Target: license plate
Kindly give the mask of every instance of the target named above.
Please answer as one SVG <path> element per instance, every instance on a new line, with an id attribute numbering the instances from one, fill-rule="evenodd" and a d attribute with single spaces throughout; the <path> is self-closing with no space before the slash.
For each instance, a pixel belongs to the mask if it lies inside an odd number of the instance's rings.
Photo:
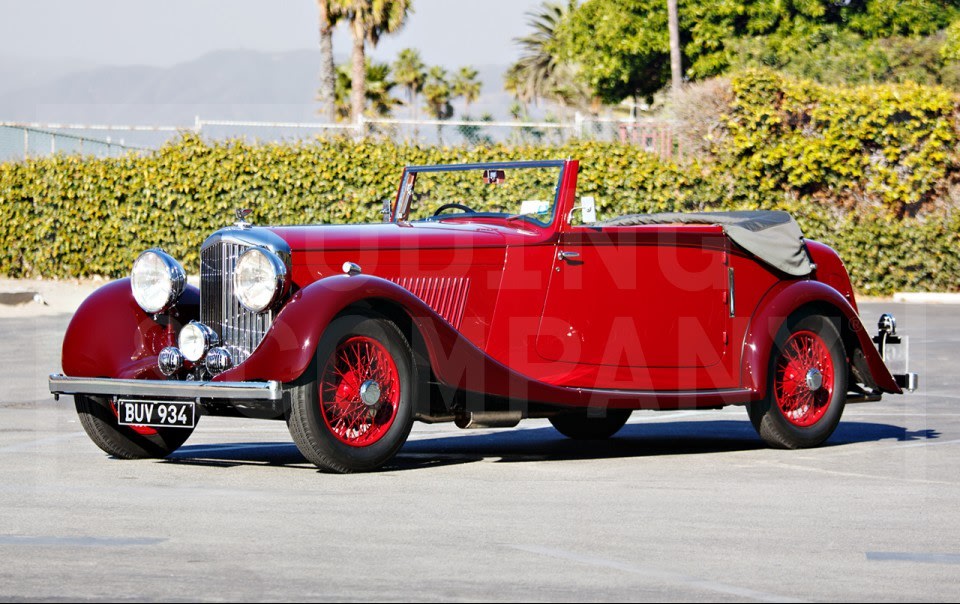
<path id="1" fill-rule="evenodd" d="M 118 400 L 117 405 L 119 425 L 191 428 L 195 427 L 195 403 L 191 401 L 187 402 L 181 401 Z"/>

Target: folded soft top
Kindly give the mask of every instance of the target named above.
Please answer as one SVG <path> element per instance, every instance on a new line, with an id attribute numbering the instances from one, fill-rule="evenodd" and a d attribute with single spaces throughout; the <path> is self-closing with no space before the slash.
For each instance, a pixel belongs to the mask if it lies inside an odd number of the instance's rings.
<path id="1" fill-rule="evenodd" d="M 669 224 L 708 224 L 721 226 L 731 240 L 767 264 L 785 273 L 796 276 L 805 276 L 812 272 L 813 266 L 804 244 L 804 239 L 799 226 L 789 213 L 782 211 L 735 211 L 731 212 L 721 212 L 633 214 L 594 223 L 594 226 L 619 226 Z"/>

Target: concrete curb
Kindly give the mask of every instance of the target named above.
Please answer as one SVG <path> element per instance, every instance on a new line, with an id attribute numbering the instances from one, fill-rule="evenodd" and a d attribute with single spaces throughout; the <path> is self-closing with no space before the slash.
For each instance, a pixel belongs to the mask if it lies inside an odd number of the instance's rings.
<path id="1" fill-rule="evenodd" d="M 32 303 L 38 303 L 44 305 L 48 304 L 39 293 L 34 291 L 16 291 L 14 292 L 0 292 L 0 304 L 4 305 L 13 306 L 24 305 Z"/>
<path id="2" fill-rule="evenodd" d="M 937 293 L 915 292 L 896 292 L 893 296 L 893 302 L 917 303 L 938 304 L 960 304 L 960 293 Z"/>

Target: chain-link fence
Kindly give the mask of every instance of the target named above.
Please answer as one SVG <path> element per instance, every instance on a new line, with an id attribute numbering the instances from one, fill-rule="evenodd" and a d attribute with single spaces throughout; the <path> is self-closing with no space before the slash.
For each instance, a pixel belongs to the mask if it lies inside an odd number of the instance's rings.
<path id="1" fill-rule="evenodd" d="M 577 116 L 567 121 L 432 120 L 379 119 L 365 118 L 358 123 L 283 122 L 196 119 L 192 126 L 144 126 L 61 124 L 22 124 L 0 123 L 0 162 L 59 153 L 79 153 L 100 156 L 114 156 L 130 151 L 142 151 L 156 148 L 182 132 L 195 132 L 210 140 L 242 139 L 263 142 L 312 140 L 340 136 L 391 140 L 399 143 L 429 145 L 473 146 L 498 144 L 555 145 L 574 139 L 617 141 L 635 145 L 666 158 L 675 157 L 681 153 L 673 122 L 663 120 L 629 120 Z"/>
<path id="2" fill-rule="evenodd" d="M 423 120 L 387 119 L 365 118 L 358 123 L 287 123 L 197 119 L 194 129 L 210 139 L 243 138 L 262 141 L 281 140 L 300 140 L 331 136 L 369 137 L 386 139 L 401 143 L 434 145 L 467 146 L 490 145 L 498 143 L 536 145 L 548 145 L 561 144 L 572 139 L 615 141 L 638 145 L 647 151 L 671 158 L 681 153 L 673 122 L 666 120 L 623 120 L 611 118 L 584 118 L 579 116 L 569 121 Z"/>
<path id="3" fill-rule="evenodd" d="M 109 136 L 104 138 L 81 135 L 70 132 L 59 131 L 53 128 L 3 122 L 0 126 L 0 161 L 12 161 L 60 153 L 92 155 L 99 157 L 109 157 L 121 155 L 129 151 L 143 151 L 148 149 L 141 147 L 128 145 L 122 140 L 114 140 Z"/>

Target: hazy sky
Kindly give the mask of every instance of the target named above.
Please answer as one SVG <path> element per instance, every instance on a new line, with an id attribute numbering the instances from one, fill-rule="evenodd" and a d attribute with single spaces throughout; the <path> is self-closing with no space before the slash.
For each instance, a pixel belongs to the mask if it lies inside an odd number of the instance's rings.
<path id="1" fill-rule="evenodd" d="M 213 50 L 240 48 L 275 51 L 318 48 L 316 0 L 0 0 L 0 56 L 8 58 L 59 60 L 108 65 L 142 64 L 164 66 L 193 59 Z M 384 38 L 373 55 L 382 60 L 392 60 L 400 48 L 419 47 L 426 63 L 453 66 L 511 63 L 519 53 L 512 39 L 527 32 L 525 13 L 539 6 L 543 0 L 413 0 L 414 11 L 402 33 Z M 350 39 L 343 28 L 334 39 L 336 54 L 346 56 L 350 51 Z"/>

